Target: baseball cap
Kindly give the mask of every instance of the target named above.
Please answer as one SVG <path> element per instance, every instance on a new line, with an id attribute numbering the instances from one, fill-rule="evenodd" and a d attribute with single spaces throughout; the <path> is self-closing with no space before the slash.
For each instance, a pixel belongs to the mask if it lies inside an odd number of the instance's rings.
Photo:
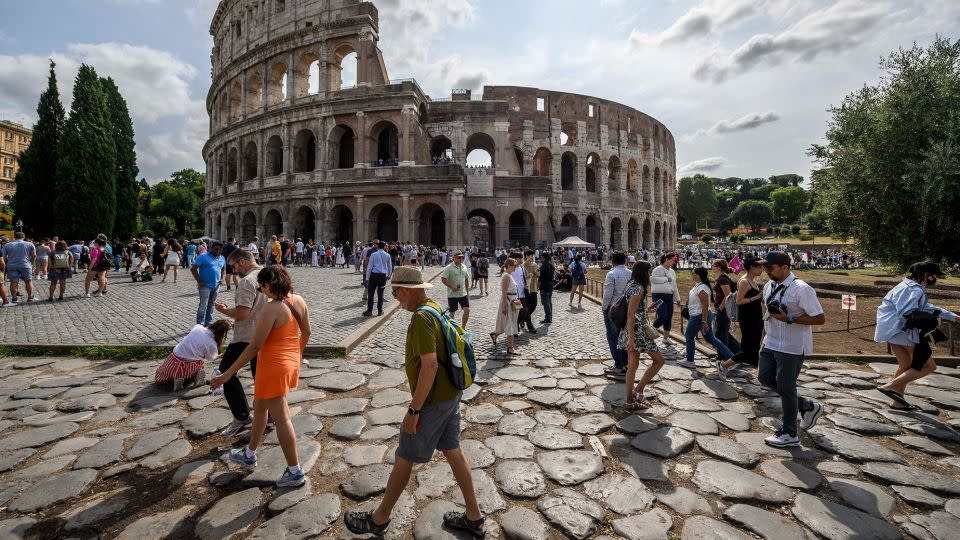
<path id="1" fill-rule="evenodd" d="M 930 274 L 942 279 L 946 276 L 940 269 L 938 264 L 932 261 L 927 260 L 912 264 L 909 269 L 911 275 L 921 276 L 924 274 Z"/>
<path id="2" fill-rule="evenodd" d="M 790 266 L 791 262 L 790 258 L 786 253 L 779 251 L 769 251 L 764 258 L 764 266 L 773 265 L 783 265 Z"/>

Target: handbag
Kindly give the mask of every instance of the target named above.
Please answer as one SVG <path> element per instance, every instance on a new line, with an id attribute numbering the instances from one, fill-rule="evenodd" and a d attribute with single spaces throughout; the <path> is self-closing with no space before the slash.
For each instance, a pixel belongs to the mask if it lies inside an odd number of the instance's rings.
<path id="1" fill-rule="evenodd" d="M 513 310 L 518 312 L 523 310 L 523 306 L 522 301 L 521 301 L 517 300 L 511 301 L 511 306 Z"/>
<path id="2" fill-rule="evenodd" d="M 661 335 L 660 332 L 656 329 L 647 321 L 643 325 L 643 329 L 649 339 L 654 340 L 662 336 Z"/>
<path id="3" fill-rule="evenodd" d="M 680 314 L 681 318 L 689 320 L 690 316 L 689 309 L 687 305 L 683 305 L 681 308 Z"/>

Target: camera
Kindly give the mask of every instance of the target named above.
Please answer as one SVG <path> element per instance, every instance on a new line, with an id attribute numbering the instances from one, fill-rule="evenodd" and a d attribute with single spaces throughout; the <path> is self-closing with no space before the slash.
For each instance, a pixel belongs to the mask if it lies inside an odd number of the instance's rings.
<path id="1" fill-rule="evenodd" d="M 769 313 L 773 314 L 777 314 L 786 313 L 787 310 L 784 304 L 777 300 L 770 300 L 766 305 Z"/>

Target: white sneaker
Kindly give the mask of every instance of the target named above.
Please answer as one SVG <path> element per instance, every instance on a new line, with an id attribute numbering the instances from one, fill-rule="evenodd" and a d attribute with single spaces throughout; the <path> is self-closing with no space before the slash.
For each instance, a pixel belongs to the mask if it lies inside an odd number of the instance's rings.
<path id="1" fill-rule="evenodd" d="M 90 298 L 91 296 L 91 294 L 89 293 L 85 293 L 84 297 L 86 298 Z"/>
<path id="2" fill-rule="evenodd" d="M 804 430 L 808 430 L 816 425 L 817 421 L 823 412 L 823 406 L 817 402 L 813 402 L 813 408 L 810 410 L 803 413 L 800 424 L 800 428 Z"/>
<path id="3" fill-rule="evenodd" d="M 0 306 L 1 307 L 12 307 L 16 306 L 16 304 L 8 302 L 1 305 Z"/>
<path id="4" fill-rule="evenodd" d="M 764 442 L 769 446 L 780 448 L 787 447 L 796 447 L 800 446 L 800 442 L 799 438 L 782 431 L 778 431 L 777 433 L 764 439 Z"/>
<path id="5" fill-rule="evenodd" d="M 679 359 L 681 360 L 677 360 L 677 365 L 683 367 L 690 369 L 696 369 L 697 367 L 695 363 L 696 362 L 689 361 L 685 359 Z"/>

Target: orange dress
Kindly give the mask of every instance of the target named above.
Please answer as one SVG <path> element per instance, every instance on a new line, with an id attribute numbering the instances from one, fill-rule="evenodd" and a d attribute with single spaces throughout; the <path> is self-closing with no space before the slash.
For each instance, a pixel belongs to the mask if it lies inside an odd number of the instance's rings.
<path id="1" fill-rule="evenodd" d="M 272 328 L 262 348 L 258 353 L 257 368 L 254 384 L 254 398 L 269 399 L 285 396 L 288 391 L 297 388 L 301 357 L 299 334 L 299 326 L 295 317 L 291 314 L 287 323 L 279 327 Z"/>

